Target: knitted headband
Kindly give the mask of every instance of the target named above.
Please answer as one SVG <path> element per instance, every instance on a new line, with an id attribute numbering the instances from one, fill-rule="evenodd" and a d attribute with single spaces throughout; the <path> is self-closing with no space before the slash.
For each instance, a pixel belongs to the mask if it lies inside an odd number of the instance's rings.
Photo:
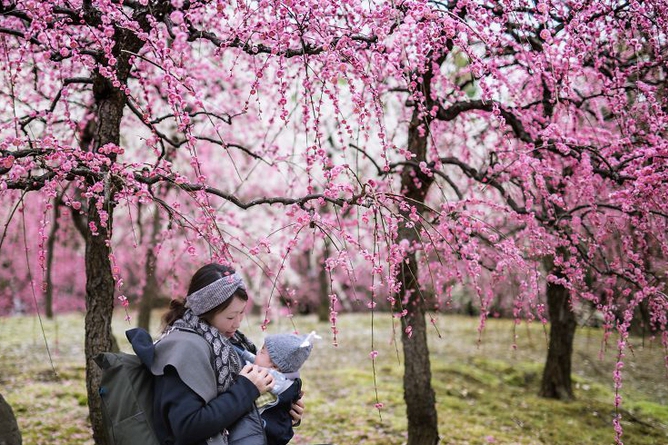
<path id="1" fill-rule="evenodd" d="M 187 296 L 185 306 L 191 309 L 195 315 L 201 315 L 220 305 L 230 298 L 238 288 L 246 289 L 244 282 L 240 275 L 236 273 L 221 278 L 197 291 Z"/>

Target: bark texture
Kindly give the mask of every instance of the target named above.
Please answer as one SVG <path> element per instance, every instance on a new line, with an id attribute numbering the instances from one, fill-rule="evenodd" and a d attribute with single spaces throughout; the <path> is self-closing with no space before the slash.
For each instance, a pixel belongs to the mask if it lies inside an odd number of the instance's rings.
<path id="1" fill-rule="evenodd" d="M 93 359 L 99 353 L 112 350 L 113 340 L 111 329 L 115 291 L 115 284 L 110 257 L 115 193 L 117 186 L 107 170 L 103 171 L 104 191 L 102 197 L 91 197 L 88 202 L 87 224 L 85 228 L 86 250 L 85 254 L 86 274 L 86 307 L 85 330 L 86 383 L 90 416 L 94 442 L 98 445 L 108 445 L 101 412 L 101 402 L 98 391 L 101 377 L 101 372 Z M 94 101 L 93 118 L 86 138 L 89 146 L 83 148 L 99 154 L 100 148 L 108 144 L 119 145 L 121 123 L 127 102 L 124 93 L 107 78 L 96 70 L 92 75 Z M 115 28 L 113 55 L 116 59 L 115 68 L 116 78 L 121 85 L 126 85 L 131 68 L 130 55 L 138 53 L 144 44 L 131 29 Z M 84 1 L 83 18 L 90 23 L 95 23 L 99 13 L 92 3 Z M 146 29 L 150 27 L 146 20 L 146 10 L 135 10 L 135 17 L 142 27 Z M 106 227 L 102 225 L 101 210 L 107 213 Z M 107 154 L 111 164 L 115 163 L 117 155 Z M 89 178 L 88 181 L 96 181 L 98 178 Z M 101 63 L 107 65 L 106 60 L 102 58 Z"/>
<path id="2" fill-rule="evenodd" d="M 401 285 L 401 291 L 395 305 L 397 310 L 405 310 L 406 314 L 402 319 L 402 341 L 404 357 L 404 397 L 407 408 L 408 432 L 408 445 L 436 445 L 439 440 L 435 395 L 431 382 L 431 372 L 425 318 L 425 302 L 418 283 L 418 266 L 415 250 L 411 248 L 405 258 L 398 275 Z M 423 211 L 422 207 L 433 179 L 414 166 L 407 166 L 403 171 L 401 177 L 402 194 L 410 204 L 416 206 L 419 213 Z M 416 107 L 413 112 L 408 135 L 408 148 L 413 155 L 416 164 L 426 160 L 428 128 Z M 398 240 L 406 239 L 411 247 L 419 240 L 419 223 L 414 226 L 407 224 L 410 220 L 408 209 L 399 211 L 404 223 L 399 227 Z M 429 75 L 425 75 L 425 86 L 430 84 Z M 429 97 L 428 91 L 424 94 Z"/>
<path id="3" fill-rule="evenodd" d="M 547 297 L 550 325 L 549 348 L 543 374 L 540 393 L 542 397 L 564 400 L 574 399 L 571 375 L 573 344 L 576 325 L 576 319 L 571 307 L 568 290 L 563 285 L 550 283 L 547 288 Z"/>

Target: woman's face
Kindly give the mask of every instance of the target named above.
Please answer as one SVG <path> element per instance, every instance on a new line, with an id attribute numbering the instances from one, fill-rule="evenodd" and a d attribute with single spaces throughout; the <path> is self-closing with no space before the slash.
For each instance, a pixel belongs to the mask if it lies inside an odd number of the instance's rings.
<path id="1" fill-rule="evenodd" d="M 214 315 L 210 323 L 213 326 L 218 329 L 220 333 L 229 338 L 231 338 L 239 328 L 244 316 L 247 302 L 235 296 L 234 296 L 229 306 L 222 311 Z"/>

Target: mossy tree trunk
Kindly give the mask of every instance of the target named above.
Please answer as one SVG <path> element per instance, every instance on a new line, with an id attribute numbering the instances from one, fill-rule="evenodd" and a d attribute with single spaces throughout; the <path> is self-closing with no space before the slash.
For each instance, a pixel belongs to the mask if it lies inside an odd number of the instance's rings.
<path id="1" fill-rule="evenodd" d="M 564 400 L 570 400 L 574 398 L 571 374 L 573 346 L 576 323 L 576 318 L 571 306 L 568 289 L 561 284 L 549 283 L 547 287 L 547 295 L 548 313 L 550 321 L 550 330 L 548 352 L 542 378 L 540 393 L 542 397 Z M 561 275 L 557 272 L 553 272 L 557 276 Z"/>
<path id="2" fill-rule="evenodd" d="M 86 385 L 90 418 L 93 431 L 93 438 L 96 445 L 107 445 L 107 439 L 101 415 L 101 402 L 98 392 L 101 373 L 93 358 L 99 353 L 111 350 L 113 345 L 111 329 L 114 302 L 115 286 L 110 256 L 114 205 L 114 182 L 107 170 L 102 172 L 105 184 L 103 196 L 91 197 L 88 201 L 87 223 L 85 229 L 86 308 L 85 329 Z M 113 85 L 111 81 L 96 70 L 92 75 L 93 82 L 94 112 L 89 130 L 90 141 L 86 149 L 99 154 L 101 148 L 108 144 L 119 145 L 121 123 L 127 99 L 121 89 Z M 132 30 L 115 28 L 113 55 L 116 59 L 115 72 L 117 80 L 124 86 L 127 82 L 131 68 L 130 55 L 138 53 L 143 43 Z M 90 2 L 84 2 L 83 17 L 92 21 L 96 20 L 98 12 Z M 116 162 L 116 154 L 107 154 L 111 164 Z M 101 211 L 106 212 L 106 224 L 102 225 Z M 91 184 L 99 179 L 91 177 L 87 179 Z"/>
<path id="3" fill-rule="evenodd" d="M 85 340 L 84 345 L 86 361 L 86 384 L 91 424 L 93 429 L 93 437 L 96 445 L 107 445 L 101 413 L 101 402 L 98 392 L 101 376 L 101 371 L 92 359 L 98 354 L 112 349 L 111 323 L 112 319 L 115 282 L 113 277 L 109 255 L 110 251 L 107 239 L 112 235 L 105 229 L 101 229 L 97 235 L 89 231 L 86 237 L 85 262 L 86 276 L 86 297 Z M 94 203 L 89 203 L 88 222 L 100 224 L 99 213 Z M 113 223 L 110 216 L 108 224 Z"/>
<path id="4" fill-rule="evenodd" d="M 400 210 L 401 221 L 398 233 L 398 240 L 407 240 L 410 247 L 398 272 L 398 279 L 401 285 L 399 294 L 395 303 L 395 310 L 407 311 L 401 319 L 404 362 L 404 398 L 407 408 L 408 432 L 408 445 L 436 445 L 439 440 L 435 394 L 431 382 L 431 372 L 425 318 L 425 302 L 419 286 L 417 256 L 414 246 L 418 243 L 420 223 L 413 225 L 409 209 Z M 423 212 L 423 204 L 434 178 L 423 173 L 417 165 L 427 161 L 428 129 L 428 122 L 424 120 L 417 106 L 415 106 L 408 131 L 408 149 L 414 156 L 411 164 L 405 167 L 401 176 L 401 189 L 403 197 L 410 206 L 416 206 L 419 214 Z M 431 73 L 427 72 L 423 76 L 424 81 L 422 85 L 424 97 L 430 98 Z"/>

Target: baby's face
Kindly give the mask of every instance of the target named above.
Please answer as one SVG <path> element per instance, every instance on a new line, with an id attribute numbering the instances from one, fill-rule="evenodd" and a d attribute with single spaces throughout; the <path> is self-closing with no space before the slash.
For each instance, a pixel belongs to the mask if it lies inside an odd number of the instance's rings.
<path id="1" fill-rule="evenodd" d="M 256 355 L 254 364 L 264 367 L 269 368 L 274 368 L 275 366 L 271 360 L 266 345 L 263 345 L 259 352 Z"/>

